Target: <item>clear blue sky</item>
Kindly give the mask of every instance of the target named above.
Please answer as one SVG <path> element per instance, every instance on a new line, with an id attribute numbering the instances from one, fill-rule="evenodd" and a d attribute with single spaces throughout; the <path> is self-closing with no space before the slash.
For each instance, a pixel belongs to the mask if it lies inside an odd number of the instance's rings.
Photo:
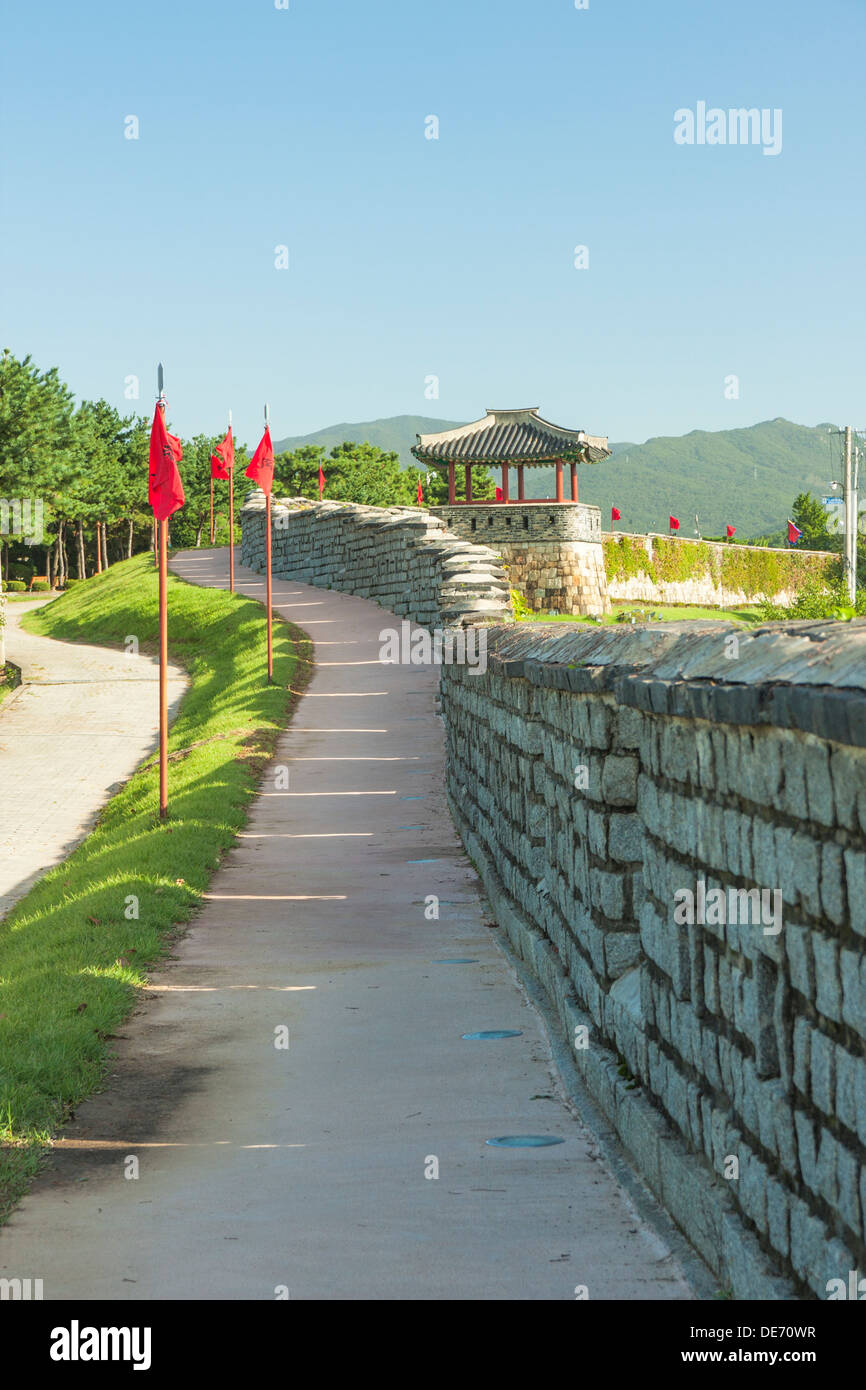
<path id="1" fill-rule="evenodd" d="M 592 0 L 585 11 L 566 0 L 296 0 L 280 11 L 271 0 L 108 0 L 14 4 L 7 0 L 2 20 L 2 345 L 58 368 L 76 393 L 151 413 L 156 359 L 165 360 L 171 421 L 182 433 L 217 432 L 232 405 L 238 437 L 256 442 L 264 399 L 270 400 L 275 439 L 336 423 L 407 413 L 473 420 L 488 406 L 538 405 L 549 419 L 621 440 L 735 426 L 783 415 L 803 423 L 866 422 L 864 388 L 864 146 L 866 142 L 865 0 Z M 783 109 L 783 145 L 778 157 L 753 146 L 675 145 L 673 112 L 699 103 Z M 143 381 L 138 407 L 123 400 L 129 373 Z M 289 246 L 289 271 L 273 268 L 276 245 Z M 589 269 L 573 268 L 576 244 L 589 246 Z M 740 377 L 740 399 L 724 399 L 728 374 Z M 140 139 L 123 138 L 128 114 L 140 120 Z M 425 377 L 440 378 L 439 400 L 425 399 Z M 440 119 L 440 139 L 424 139 L 428 115 Z"/>

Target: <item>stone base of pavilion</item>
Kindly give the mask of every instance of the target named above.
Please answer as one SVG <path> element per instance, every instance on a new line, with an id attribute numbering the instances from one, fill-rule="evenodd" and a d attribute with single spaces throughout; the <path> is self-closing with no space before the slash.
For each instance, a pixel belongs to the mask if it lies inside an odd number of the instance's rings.
<path id="1" fill-rule="evenodd" d="M 537 500 L 510 503 L 464 502 L 427 508 L 443 520 L 448 530 L 464 539 L 492 547 L 501 554 L 512 587 L 518 590 L 535 612 L 599 617 L 611 611 L 603 553 L 600 508 L 580 503 Z"/>

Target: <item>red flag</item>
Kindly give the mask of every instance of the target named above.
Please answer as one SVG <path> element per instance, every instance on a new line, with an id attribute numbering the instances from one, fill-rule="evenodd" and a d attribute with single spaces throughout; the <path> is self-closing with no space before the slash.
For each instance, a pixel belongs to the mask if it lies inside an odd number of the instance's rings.
<path id="1" fill-rule="evenodd" d="M 215 452 L 211 456 L 211 476 L 215 479 L 228 480 L 230 473 L 234 466 L 234 450 L 231 425 L 221 444 L 216 447 Z"/>
<path id="2" fill-rule="evenodd" d="M 497 486 L 495 490 L 495 498 L 496 502 L 503 502 L 503 491 L 501 487 Z"/>
<path id="3" fill-rule="evenodd" d="M 680 526 L 679 520 L 675 517 L 671 515 L 669 518 L 669 523 L 670 529 L 674 530 L 678 530 Z"/>
<path id="4" fill-rule="evenodd" d="M 612 521 L 616 521 L 621 519 L 621 514 L 620 510 L 616 507 L 612 505 L 611 512 L 611 517 Z"/>
<path id="5" fill-rule="evenodd" d="M 318 484 L 320 495 L 320 500 L 323 495 L 326 483 L 325 475 L 320 465 L 318 476 Z"/>
<path id="6" fill-rule="evenodd" d="M 802 536 L 802 532 L 789 518 L 788 523 L 788 538 L 789 544 L 795 545 Z"/>
<path id="7" fill-rule="evenodd" d="M 250 478 L 269 496 L 272 490 L 274 466 L 274 456 L 269 427 L 267 425 L 261 440 L 245 472 L 246 476 Z"/>
<path id="8" fill-rule="evenodd" d="M 419 480 L 417 488 L 417 501 L 419 505 L 423 505 L 423 493 L 421 481 Z"/>
<path id="9" fill-rule="evenodd" d="M 185 495 L 177 465 L 182 457 L 182 447 L 179 439 L 169 434 L 166 429 L 163 409 L 157 404 L 151 431 L 149 454 L 149 502 L 157 520 L 166 520 L 185 503 Z"/>
<path id="10" fill-rule="evenodd" d="M 727 525 L 726 530 L 727 538 L 729 539 L 733 537 L 735 533 L 736 528 L 731 525 Z"/>

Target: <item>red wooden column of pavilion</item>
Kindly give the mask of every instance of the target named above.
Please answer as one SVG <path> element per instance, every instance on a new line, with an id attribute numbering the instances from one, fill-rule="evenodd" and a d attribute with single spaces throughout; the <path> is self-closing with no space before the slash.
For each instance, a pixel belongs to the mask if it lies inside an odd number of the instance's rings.
<path id="1" fill-rule="evenodd" d="M 464 465 L 465 503 L 474 503 L 471 467 L 501 468 L 501 501 L 510 503 L 510 467 L 517 467 L 517 501 L 526 503 L 524 467 L 555 467 L 556 498 L 532 498 L 530 502 L 564 502 L 564 463 L 568 460 L 570 471 L 570 505 L 578 501 L 577 463 L 594 463 L 610 456 L 607 438 L 590 436 L 582 430 L 566 429 L 543 419 L 536 408 L 515 410 L 489 410 L 484 418 L 471 424 L 433 434 L 420 435 L 411 453 L 422 463 L 442 472 L 447 464 L 449 506 L 464 505 L 456 499 L 455 475 L 457 462 Z M 489 499 L 479 499 L 476 505 L 487 504 Z"/>

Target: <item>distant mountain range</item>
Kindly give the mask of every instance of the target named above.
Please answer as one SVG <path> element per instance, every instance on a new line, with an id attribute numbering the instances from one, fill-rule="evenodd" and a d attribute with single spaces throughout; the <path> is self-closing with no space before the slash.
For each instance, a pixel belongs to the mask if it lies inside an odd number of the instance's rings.
<path id="1" fill-rule="evenodd" d="M 618 529 L 638 531 L 667 531 L 669 514 L 679 517 L 682 536 L 694 536 L 696 513 L 702 534 L 721 534 L 728 523 L 736 526 L 739 539 L 779 530 L 789 515 L 795 495 L 805 490 L 819 496 L 829 492 L 829 481 L 840 478 L 840 447 L 829 423 L 810 428 L 779 418 L 744 428 L 712 432 L 694 430 L 685 436 L 652 438 L 643 444 L 611 443 L 612 457 L 597 465 L 579 467 L 580 500 L 600 506 L 605 529 L 609 527 L 612 504 L 623 514 Z M 410 450 L 418 434 L 452 429 L 462 422 L 412 416 L 398 416 L 369 422 L 336 425 L 302 437 L 280 441 L 274 446 L 278 452 L 316 443 L 328 450 L 345 440 L 366 441 L 399 454 L 405 466 L 414 463 Z M 551 496 L 555 490 L 554 469 L 527 469 L 527 496 Z"/>

